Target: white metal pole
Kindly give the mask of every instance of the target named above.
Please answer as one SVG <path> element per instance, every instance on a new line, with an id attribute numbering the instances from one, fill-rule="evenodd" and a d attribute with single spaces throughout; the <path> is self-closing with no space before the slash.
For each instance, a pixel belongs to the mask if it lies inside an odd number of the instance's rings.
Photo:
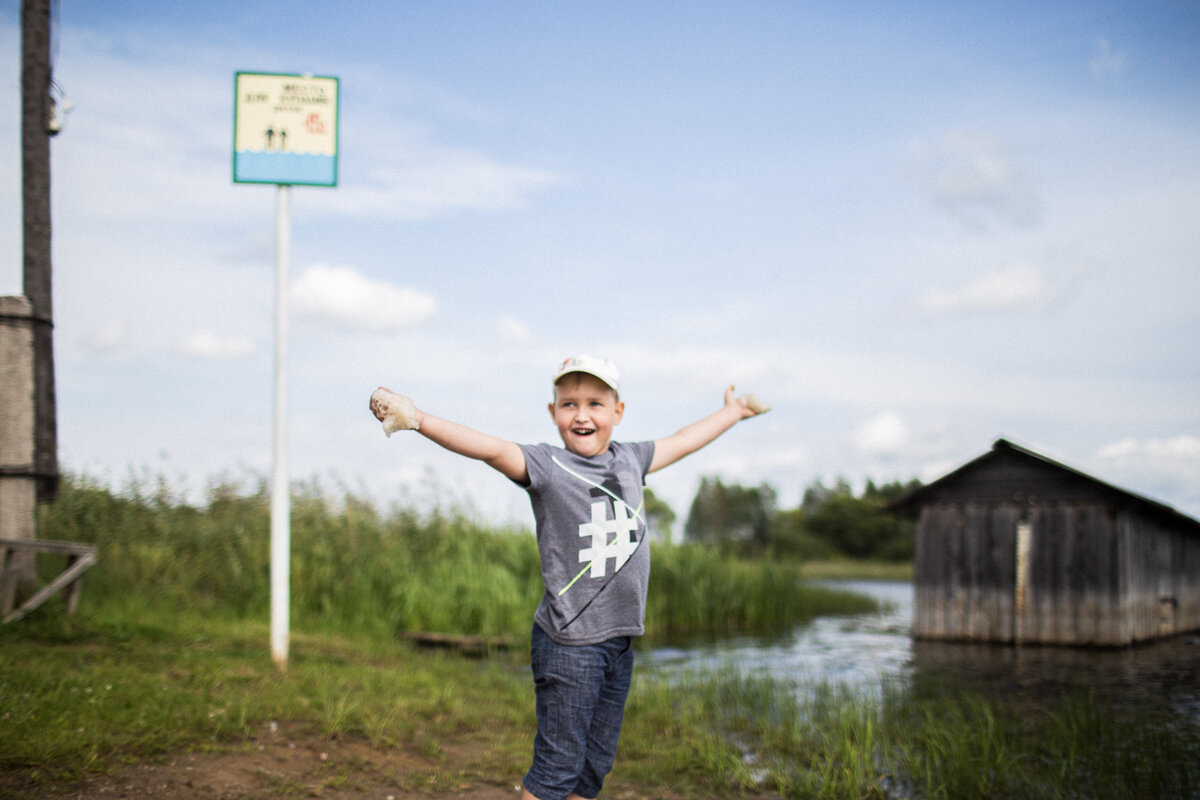
<path id="1" fill-rule="evenodd" d="M 290 185 L 280 184 L 277 188 L 275 310 L 274 421 L 274 459 L 271 504 L 271 643 L 272 657 L 279 671 L 286 670 L 288 657 L 290 554 L 290 505 L 287 454 L 287 418 L 288 307 L 290 244 Z"/>

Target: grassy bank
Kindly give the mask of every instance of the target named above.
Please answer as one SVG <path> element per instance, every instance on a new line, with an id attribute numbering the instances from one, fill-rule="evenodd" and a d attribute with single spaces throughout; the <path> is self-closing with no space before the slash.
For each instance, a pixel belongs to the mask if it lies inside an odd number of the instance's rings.
<path id="1" fill-rule="evenodd" d="M 403 748 L 427 757 L 428 769 L 414 780 L 452 771 L 509 781 L 526 755 L 531 712 L 524 683 L 503 661 L 477 661 L 411 650 L 395 640 L 294 633 L 287 672 L 280 675 L 266 654 L 266 625 L 206 618 L 201 615 L 146 612 L 134 621 L 121 615 L 88 614 L 72 622 L 42 614 L 25 625 L 0 628 L 0 697 L 4 698 L 3 723 L 0 727 L 0 762 L 5 770 L 22 773 L 31 786 L 76 779 L 90 771 L 104 771 L 177 752 L 214 751 L 242 746 L 281 726 L 295 734 L 329 739 L 363 737 L 379 748 Z M 489 742 L 480 759 L 447 766 L 438 755 L 447 743 L 469 741 L 478 736 Z"/>
<path id="2" fill-rule="evenodd" d="M 31 797 L 86 776 L 194 752 L 211 754 L 259 750 L 275 730 L 324 742 L 331 752 L 338 743 L 361 742 L 369 754 L 408 753 L 407 766 L 385 776 L 398 792 L 513 786 L 526 767 L 534 722 L 528 672 L 520 653 L 479 660 L 412 648 L 393 639 L 297 631 L 287 673 L 277 674 L 266 653 L 266 624 L 207 618 L 201 614 L 143 613 L 136 618 L 87 612 L 72 621 L 52 611 L 0 629 L 0 789 Z M 612 796 L 735 797 L 770 792 L 789 798 L 1070 798 L 1193 798 L 1200 787 L 1200 730 L 1185 724 L 1105 711 L 1086 696 L 1066 698 L 1052 711 L 1028 716 L 1005 710 L 999 700 L 943 687 L 886 686 L 880 700 L 865 700 L 828 685 L 798 687 L 729 673 L 697 674 L 680 682 L 641 672 L 634 683 L 616 771 L 610 782 Z M 290 784 L 258 796 L 317 796 L 343 788 L 371 766 L 371 755 L 322 765 L 298 785 Z"/>
<path id="3" fill-rule="evenodd" d="M 0 627 L 0 788 L 25 797 L 85 776 L 188 753 L 227 753 L 262 747 L 277 730 L 330 743 L 359 742 L 368 754 L 314 771 L 304 786 L 282 785 L 274 797 L 331 792 L 372 768 L 371 755 L 407 754 L 403 768 L 389 766 L 384 779 L 401 791 L 440 787 L 511 787 L 526 768 L 535 720 L 524 643 L 541 588 L 532 536 L 521 531 L 489 531 L 454 513 L 419 516 L 401 509 L 382 512 L 351 496 L 329 501 L 313 491 L 294 500 L 292 642 L 288 670 L 277 674 L 267 652 L 268 503 L 262 492 L 241 494 L 217 488 L 202 507 L 184 504 L 158 485 L 115 494 L 83 481 L 67 481 L 59 502 L 42 510 L 40 536 L 97 543 L 101 561 L 88 573 L 79 616 L 68 619 L 55 600 L 18 624 Z M 1087 697 L 1064 698 L 1048 711 L 1019 715 L 1000 699 L 940 686 L 888 685 L 877 700 L 851 696 L 838 686 L 798 686 L 726 673 L 667 679 L 642 670 L 634 682 L 612 795 L 733 798 L 763 792 L 791 798 L 1185 798 L 1200 792 L 1200 731 L 1192 722 L 1110 712 Z M 859 597 L 811 585 L 801 577 L 897 579 L 903 575 L 826 565 L 737 562 L 700 548 L 657 547 L 649 622 L 653 636 L 772 629 L 817 615 L 870 609 Z M 497 635 L 519 640 L 516 649 L 479 659 L 417 649 L 397 636 L 406 629 Z"/>
<path id="4" fill-rule="evenodd" d="M 803 578 L 810 580 L 861 580 L 884 581 L 912 581 L 912 561 L 888 562 L 860 561 L 848 559 L 839 560 L 814 560 L 804 561 L 800 566 L 800 573 Z"/>

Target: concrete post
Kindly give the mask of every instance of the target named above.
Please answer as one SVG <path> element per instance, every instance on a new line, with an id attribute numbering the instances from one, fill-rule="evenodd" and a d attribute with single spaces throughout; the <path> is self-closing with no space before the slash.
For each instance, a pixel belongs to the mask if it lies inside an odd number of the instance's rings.
<path id="1" fill-rule="evenodd" d="M 31 540 L 35 538 L 35 511 L 37 484 L 35 464 L 34 359 L 34 326 L 32 305 L 25 296 L 2 296 L 0 300 L 0 538 Z M 15 554 L 8 568 L 17 571 L 17 580 L 13 587 L 28 592 L 34 585 L 34 553 Z M 5 610 L 13 608 L 14 597 L 1 598 Z"/>
<path id="2" fill-rule="evenodd" d="M 22 152 L 23 294 L 32 306 L 34 346 L 34 474 L 38 483 L 38 499 L 47 503 L 56 499 L 58 488 L 56 387 L 53 348 L 51 190 L 50 138 L 53 133 L 48 126 L 52 104 L 51 39 L 52 17 L 51 0 L 22 0 L 21 91 L 21 142 Z"/>

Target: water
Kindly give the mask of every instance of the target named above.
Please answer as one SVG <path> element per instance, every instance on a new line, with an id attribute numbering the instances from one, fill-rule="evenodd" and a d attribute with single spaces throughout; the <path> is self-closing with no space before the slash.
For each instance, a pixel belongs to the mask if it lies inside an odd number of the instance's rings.
<path id="1" fill-rule="evenodd" d="M 795 679 L 802 684 L 827 681 L 864 693 L 875 693 L 885 677 L 908 675 L 912 658 L 911 624 L 913 596 L 910 582 L 837 581 L 829 586 L 872 596 L 883 602 L 881 613 L 816 618 L 785 636 L 765 637 L 738 637 L 711 643 L 682 647 L 666 646 L 653 648 L 642 661 L 668 674 L 699 669 L 735 669 L 747 672 Z"/>
<path id="2" fill-rule="evenodd" d="M 819 618 L 786 636 L 769 638 L 742 637 L 687 647 L 659 646 L 642 656 L 643 663 L 668 674 L 703 669 L 731 669 L 795 681 L 800 688 L 827 681 L 867 696 L 877 696 L 885 680 L 914 678 L 952 680 L 1016 703 L 1037 704 L 1075 690 L 1090 692 L 1101 702 L 1120 708 L 1153 709 L 1200 722 L 1200 634 L 1193 633 L 1127 648 L 1102 649 L 917 641 L 911 639 L 913 595 L 911 583 L 840 581 L 829 585 L 876 597 L 885 604 L 881 613 Z"/>

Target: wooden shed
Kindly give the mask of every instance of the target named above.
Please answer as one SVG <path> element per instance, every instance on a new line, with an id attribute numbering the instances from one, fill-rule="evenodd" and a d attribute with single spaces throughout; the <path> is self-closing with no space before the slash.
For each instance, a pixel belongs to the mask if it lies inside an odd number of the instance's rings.
<path id="1" fill-rule="evenodd" d="M 893 503 L 890 510 L 916 519 L 913 634 L 914 638 L 1065 645 L 1121 646 L 1200 628 L 1200 522 L 1165 505 L 1115 487 L 1001 438 L 985 454 Z"/>

